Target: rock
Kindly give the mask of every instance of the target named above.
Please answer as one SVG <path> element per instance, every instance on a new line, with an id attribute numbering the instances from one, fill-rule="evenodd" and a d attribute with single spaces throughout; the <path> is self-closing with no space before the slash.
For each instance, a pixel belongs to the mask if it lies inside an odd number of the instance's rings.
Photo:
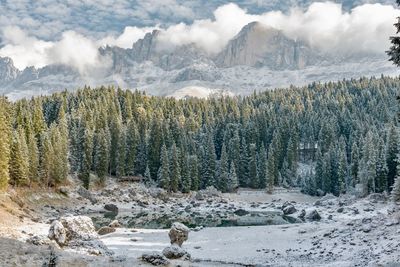
<path id="1" fill-rule="evenodd" d="M 86 216 L 70 216 L 68 217 L 64 217 L 60 218 L 60 221 L 64 227 L 66 232 L 67 240 L 77 239 L 78 240 L 88 240 L 97 239 L 98 237 L 93 224 L 92 219 Z"/>
<path id="2" fill-rule="evenodd" d="M 106 204 L 104 207 L 104 209 L 110 211 L 114 213 L 118 213 L 118 209 L 119 210 L 117 206 L 114 204 Z"/>
<path id="3" fill-rule="evenodd" d="M 367 233 L 371 231 L 371 225 L 367 224 L 365 225 L 363 225 L 361 230 L 365 233 Z"/>
<path id="4" fill-rule="evenodd" d="M 107 226 L 103 226 L 105 227 L 101 227 L 98 231 L 97 233 L 100 235 L 104 235 L 115 232 L 116 230 L 115 228 Z"/>
<path id="5" fill-rule="evenodd" d="M 238 210 L 234 211 L 234 215 L 235 214 L 239 216 L 243 216 L 249 214 L 249 212 L 243 209 L 236 209 Z"/>
<path id="6" fill-rule="evenodd" d="M 118 220 L 115 220 L 111 222 L 108 226 L 112 228 L 116 228 L 121 227 L 121 225 Z"/>
<path id="7" fill-rule="evenodd" d="M 97 203 L 97 199 L 91 194 L 91 192 L 86 189 L 82 187 L 80 187 L 77 192 L 80 196 L 89 200 L 92 204 L 96 204 Z"/>
<path id="8" fill-rule="evenodd" d="M 169 236 L 171 244 L 176 244 L 180 246 L 182 246 L 183 242 L 185 242 L 188 238 L 188 236 L 190 229 L 183 224 L 178 222 L 174 222 L 176 223 L 173 223 L 171 228 L 169 232 Z"/>
<path id="9" fill-rule="evenodd" d="M 186 250 L 182 249 L 179 245 L 175 244 L 172 244 L 171 246 L 164 248 L 163 252 L 162 252 L 165 257 L 169 259 L 178 259 L 184 257 L 186 258 L 184 259 L 190 259 L 190 255 Z"/>
<path id="10" fill-rule="evenodd" d="M 305 217 L 309 220 L 312 221 L 319 221 L 321 218 L 320 214 L 316 211 L 318 210 L 313 210 Z"/>
<path id="11" fill-rule="evenodd" d="M 344 210 L 344 208 L 342 207 L 338 208 L 337 211 L 338 213 L 342 213 Z"/>
<path id="12" fill-rule="evenodd" d="M 170 263 L 168 259 L 163 255 L 160 253 L 156 252 L 152 252 L 150 253 L 146 253 L 141 256 L 141 260 L 145 262 L 149 263 L 155 266 L 167 265 Z"/>
<path id="13" fill-rule="evenodd" d="M 379 193 L 373 193 L 369 195 L 368 198 L 369 200 L 380 201 L 385 201 L 387 200 L 387 196 L 385 194 Z"/>
<path id="14" fill-rule="evenodd" d="M 282 204 L 281 210 L 282 208 L 282 210 L 291 205 L 292 205 L 290 202 L 286 201 Z"/>
<path id="15" fill-rule="evenodd" d="M 211 198 L 215 197 L 219 197 L 221 194 L 220 190 L 219 192 L 215 187 L 212 186 L 210 186 L 203 190 L 200 190 L 196 193 L 195 198 L 197 200 L 203 200 L 208 199 L 206 200 L 211 200 Z"/>
<path id="16" fill-rule="evenodd" d="M 295 213 L 297 211 L 295 207 L 293 205 L 289 205 L 287 206 L 283 209 L 284 216 L 285 215 L 289 215 Z"/>
<path id="17" fill-rule="evenodd" d="M 34 235 L 26 240 L 26 242 L 34 245 L 41 246 L 46 245 L 50 245 L 55 241 L 50 240 L 47 236 L 43 235 Z"/>
<path id="18" fill-rule="evenodd" d="M 64 195 L 67 196 L 68 196 L 69 192 L 69 191 L 68 187 L 64 186 L 63 186 L 59 188 L 59 192 Z"/>
<path id="19" fill-rule="evenodd" d="M 69 241 L 68 246 L 68 248 L 70 248 L 79 252 L 85 253 L 98 256 L 99 255 L 110 256 L 114 254 L 114 252 L 107 248 L 107 247 L 101 240 L 97 239 L 92 239 L 94 240 L 73 240 Z"/>
<path id="20" fill-rule="evenodd" d="M 298 217 L 302 220 L 304 221 L 306 215 L 306 211 L 303 209 L 302 209 L 299 216 Z"/>
<path id="21" fill-rule="evenodd" d="M 63 246 L 67 244 L 67 235 L 66 230 L 62 223 L 60 221 L 56 220 L 54 221 L 53 221 L 50 227 L 48 237 L 50 240 L 54 240 L 61 246 Z"/>

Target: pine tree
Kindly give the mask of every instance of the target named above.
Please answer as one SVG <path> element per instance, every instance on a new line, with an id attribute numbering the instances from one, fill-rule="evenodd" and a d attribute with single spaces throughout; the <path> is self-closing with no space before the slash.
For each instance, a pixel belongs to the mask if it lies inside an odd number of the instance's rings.
<path id="1" fill-rule="evenodd" d="M 104 184 L 106 176 L 107 176 L 109 164 L 110 158 L 109 160 L 110 154 L 109 155 L 110 147 L 110 143 L 108 131 L 108 127 L 104 129 L 100 129 L 98 133 L 97 133 L 95 153 L 95 169 L 96 173 L 100 180 L 100 184 Z"/>
<path id="2" fill-rule="evenodd" d="M 268 153 L 267 164 L 267 179 L 268 177 L 267 186 L 267 192 L 272 193 L 274 188 L 275 182 L 278 178 L 276 172 L 276 162 L 274 156 L 274 152 L 272 148 L 272 145 L 270 145 L 270 148 Z"/>
<path id="3" fill-rule="evenodd" d="M 162 131 L 160 122 L 158 118 L 155 118 L 152 123 L 151 126 L 149 137 L 148 159 L 149 169 L 150 167 L 150 172 L 152 176 L 156 176 L 158 170 L 160 166 L 160 154 L 161 146 L 163 142 L 162 137 Z"/>
<path id="4" fill-rule="evenodd" d="M 344 148 L 340 148 L 338 154 L 339 152 L 338 168 L 337 172 L 338 178 L 338 187 L 339 191 L 341 194 L 346 192 L 346 184 L 348 173 L 348 168 L 346 152 Z"/>
<path id="5" fill-rule="evenodd" d="M 28 171 L 31 183 L 33 181 L 38 182 L 39 180 L 39 151 L 37 145 L 37 141 L 34 135 L 34 133 L 30 133 L 28 137 L 28 149 L 29 167 L 29 171 Z"/>
<path id="6" fill-rule="evenodd" d="M 193 155 L 189 157 L 189 163 L 191 182 L 191 189 L 195 191 L 197 191 L 199 188 L 199 182 L 200 178 L 199 177 L 198 164 L 198 160 L 197 156 Z"/>
<path id="7" fill-rule="evenodd" d="M 115 173 L 117 177 L 121 177 L 125 175 L 125 171 L 126 167 L 125 163 L 126 161 L 126 130 L 125 126 L 121 126 L 120 129 L 119 134 L 119 138 L 117 142 L 117 146 L 118 146 L 116 153 L 116 164 L 115 162 L 116 171 Z"/>
<path id="8" fill-rule="evenodd" d="M 10 163 L 9 167 L 10 179 L 12 184 L 17 186 L 21 186 L 29 184 L 29 165 L 28 148 L 26 142 L 24 130 L 20 128 L 13 133 L 13 139 L 11 149 Z"/>
<path id="9" fill-rule="evenodd" d="M 225 144 L 223 144 L 221 152 L 221 157 L 219 163 L 219 169 L 218 173 L 219 177 L 219 184 L 218 189 L 223 192 L 225 192 L 227 191 L 228 181 L 229 169 L 227 152 L 226 149 Z"/>
<path id="10" fill-rule="evenodd" d="M 10 136 L 11 132 L 9 120 L 7 116 L 8 110 L 8 104 L 5 99 L 0 97 L 0 192 L 6 190 L 10 176 L 9 173 L 10 149 Z"/>
<path id="11" fill-rule="evenodd" d="M 122 168 L 123 168 L 122 164 L 123 163 L 119 161 L 123 158 L 121 154 L 125 151 L 120 151 L 120 150 L 124 144 L 125 139 L 124 141 L 120 139 L 125 137 L 122 127 L 123 127 L 121 118 L 117 115 L 114 115 L 117 117 L 113 117 L 110 128 L 111 144 L 110 149 L 110 174 L 115 175 L 121 175 L 123 173 Z M 118 174 L 117 173 L 117 167 L 118 169 Z"/>
<path id="12" fill-rule="evenodd" d="M 152 180 L 150 170 L 148 166 L 147 164 L 145 172 L 143 179 L 144 177 L 144 182 L 146 185 L 150 185 L 152 182 Z"/>
<path id="13" fill-rule="evenodd" d="M 316 158 L 315 177 L 316 188 L 323 191 L 323 184 L 324 178 L 326 175 L 326 167 L 325 160 L 322 154 L 320 147 L 317 148 Z"/>
<path id="14" fill-rule="evenodd" d="M 142 175 L 144 174 L 147 163 L 147 149 L 146 138 L 143 136 L 141 136 L 141 137 L 136 150 L 135 163 L 135 168 L 134 166 L 135 174 Z"/>
<path id="15" fill-rule="evenodd" d="M 50 179 L 49 181 L 51 186 L 57 185 L 63 183 L 66 179 L 68 174 L 67 157 L 67 151 L 64 150 L 65 148 L 62 142 L 62 136 L 57 126 L 54 122 L 49 129 L 49 136 L 51 144 L 52 144 L 51 159 L 52 162 L 50 170 Z"/>
<path id="16" fill-rule="evenodd" d="M 84 133 L 83 146 L 83 150 L 84 154 L 83 158 L 82 167 L 79 174 L 79 178 L 83 181 L 83 184 L 86 189 L 89 189 L 90 185 L 90 173 L 92 164 L 93 146 L 93 133 L 90 129 L 86 129 Z"/>
<path id="17" fill-rule="evenodd" d="M 227 189 L 228 192 L 232 192 L 238 188 L 239 186 L 238 178 L 236 172 L 235 167 L 233 162 L 231 162 L 229 170 L 228 180 Z"/>
<path id="18" fill-rule="evenodd" d="M 259 178 L 257 174 L 257 153 L 255 144 L 250 144 L 250 157 L 249 168 L 250 186 L 252 188 L 258 188 L 259 186 Z"/>
<path id="19" fill-rule="evenodd" d="M 399 134 L 397 128 L 392 124 L 389 130 L 388 136 L 387 139 L 387 160 L 388 176 L 387 180 L 388 186 L 388 191 L 390 192 L 392 185 L 394 184 L 394 180 L 396 176 L 397 168 L 397 156 L 400 152 L 399 147 Z"/>
<path id="20" fill-rule="evenodd" d="M 398 66 L 400 66 L 400 37 L 398 36 L 391 36 L 390 38 L 391 44 L 392 44 L 390 48 L 387 52 L 390 58 L 388 59 Z M 399 18 L 398 16 L 397 21 L 394 25 L 396 29 L 396 34 L 400 33 L 400 16 Z M 398 0 L 396 0 L 396 2 L 399 6 L 400 5 L 400 1 Z"/>
<path id="21" fill-rule="evenodd" d="M 181 172 L 182 180 L 182 187 L 181 191 L 184 193 L 186 193 L 190 192 L 191 186 L 192 181 L 190 175 L 190 164 L 189 159 L 186 155 L 186 153 L 185 152 L 185 157 L 181 160 L 182 164 L 181 163 L 182 168 Z"/>
<path id="22" fill-rule="evenodd" d="M 126 167 L 125 171 L 127 175 L 134 175 L 135 173 L 135 164 L 137 152 L 138 142 L 139 137 L 138 136 L 138 132 L 135 121 L 131 119 L 128 123 L 127 129 L 126 140 Z M 151 177 L 156 177 L 156 175 L 155 175 Z"/>
<path id="23" fill-rule="evenodd" d="M 169 161 L 168 152 L 166 147 L 164 143 L 161 150 L 161 154 L 160 159 L 161 165 L 158 171 L 158 180 L 159 186 L 166 190 L 170 191 L 171 190 L 170 186 L 171 182 L 170 184 L 169 164 Z"/>
<path id="24" fill-rule="evenodd" d="M 51 140 L 49 136 L 49 133 L 44 133 L 41 140 L 41 152 L 40 169 L 39 167 L 40 172 L 40 176 L 42 181 L 47 187 L 50 186 L 52 167 L 53 169 L 53 149 Z"/>
<path id="25" fill-rule="evenodd" d="M 377 164 L 376 155 L 376 151 L 374 147 L 374 141 L 371 132 L 369 132 L 366 137 L 364 143 L 362 151 L 362 156 L 360 162 L 359 169 L 359 174 L 362 186 L 362 191 L 363 189 L 362 195 L 366 195 L 371 192 L 375 192 L 376 188 L 375 184 L 376 176 L 376 168 Z"/>
<path id="26" fill-rule="evenodd" d="M 258 162 L 257 167 L 258 165 L 258 170 L 259 188 L 266 188 L 267 184 L 267 159 L 266 152 L 264 146 L 265 145 L 262 145 L 260 150 L 258 158 Z"/>
<path id="27" fill-rule="evenodd" d="M 380 193 L 386 191 L 388 187 L 388 170 L 386 160 L 386 151 L 383 140 L 381 138 L 379 141 L 377 159 L 376 165 L 377 163 L 376 170 L 376 182 L 375 180 L 376 187 L 376 191 Z"/>
<path id="28" fill-rule="evenodd" d="M 215 177 L 216 167 L 216 156 L 214 142 L 211 134 L 209 132 L 207 141 L 207 145 L 205 148 L 205 154 L 203 159 L 205 171 L 203 176 L 205 187 L 209 186 L 213 186 L 216 187 L 216 181 Z"/>
<path id="29" fill-rule="evenodd" d="M 176 146 L 174 142 L 172 146 L 170 149 L 170 166 L 169 170 L 170 178 L 170 187 L 171 191 L 176 192 L 178 191 L 180 180 L 181 182 L 181 169 L 179 163 L 178 151 Z"/>
<path id="30" fill-rule="evenodd" d="M 65 112 L 64 106 L 62 105 L 59 111 L 58 118 L 58 130 L 60 135 L 58 141 L 60 148 L 59 152 L 60 164 L 59 168 L 61 173 L 64 181 L 68 175 L 69 171 L 68 159 L 69 149 L 68 127 L 67 116 Z"/>
<path id="31" fill-rule="evenodd" d="M 348 185 L 351 187 L 353 187 L 356 186 L 354 185 L 359 183 L 358 171 L 359 167 L 359 150 L 358 146 L 356 142 L 354 142 L 352 146 L 351 153 L 351 172 L 352 182 Z"/>
<path id="32" fill-rule="evenodd" d="M 398 176 L 395 180 L 395 182 L 393 188 L 391 192 L 391 198 L 393 202 L 397 202 L 400 201 L 400 176 Z"/>
<path id="33" fill-rule="evenodd" d="M 249 183 L 249 165 L 250 159 L 248 147 L 245 138 L 243 138 L 242 137 L 240 146 L 239 163 L 237 173 L 239 181 L 239 185 L 242 187 L 247 187 Z"/>

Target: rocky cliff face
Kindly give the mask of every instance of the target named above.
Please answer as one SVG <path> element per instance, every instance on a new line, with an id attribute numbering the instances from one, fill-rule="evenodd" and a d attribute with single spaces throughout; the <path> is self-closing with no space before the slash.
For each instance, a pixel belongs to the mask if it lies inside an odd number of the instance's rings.
<path id="1" fill-rule="evenodd" d="M 281 31 L 275 29 L 261 24 L 256 21 L 245 26 L 234 39 L 231 40 L 226 47 L 216 58 L 216 64 L 221 67 L 231 67 L 241 65 L 256 67 L 266 66 L 274 70 L 293 69 L 301 69 L 318 61 L 318 55 L 309 47 L 304 43 L 287 38 Z"/>
<path id="2" fill-rule="evenodd" d="M 2 58 L 0 56 L 0 84 L 5 84 L 12 81 L 16 79 L 20 72 L 14 65 L 14 64 L 11 58 L 6 57 Z"/>
<path id="3" fill-rule="evenodd" d="M 362 55 L 349 57 L 344 55 L 325 55 L 314 49 L 304 42 L 291 39 L 278 30 L 264 25 L 257 22 L 253 22 L 245 26 L 226 46 L 217 56 L 208 54 L 193 44 L 189 44 L 176 47 L 164 43 L 164 33 L 157 30 L 148 33 L 141 39 L 136 42 L 128 49 L 107 46 L 99 49 L 100 55 L 105 63 L 102 69 L 97 70 L 95 65 L 92 72 L 82 75 L 67 65 L 50 65 L 37 69 L 33 67 L 29 67 L 24 70 L 17 70 L 10 58 L 0 58 L 0 94 L 11 95 L 15 98 L 34 93 L 49 93 L 67 88 L 73 89 L 87 85 L 95 86 L 104 85 L 115 85 L 127 88 L 137 88 L 156 95 L 171 95 L 185 88 L 204 88 L 211 92 L 215 89 L 230 90 L 235 93 L 246 94 L 255 90 L 264 90 L 268 88 L 287 86 L 291 84 L 298 85 L 316 81 L 324 81 L 355 77 L 397 73 L 397 69 L 381 55 Z"/>

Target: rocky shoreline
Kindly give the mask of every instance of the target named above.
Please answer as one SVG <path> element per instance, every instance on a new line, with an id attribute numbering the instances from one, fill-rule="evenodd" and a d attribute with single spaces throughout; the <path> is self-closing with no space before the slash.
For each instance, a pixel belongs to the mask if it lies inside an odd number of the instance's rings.
<path id="1" fill-rule="evenodd" d="M 77 185 L 60 188 L 59 192 L 9 193 L 1 198 L 1 213 L 16 221 L 12 225 L 0 224 L 1 266 L 133 266 L 149 266 L 154 263 L 172 266 L 272 266 L 385 266 L 400 266 L 400 206 L 388 201 L 385 195 L 375 194 L 363 199 L 347 196 L 336 197 L 329 195 L 319 198 L 307 196 L 298 192 L 280 191 L 271 195 L 262 191 L 242 190 L 234 194 L 222 194 L 213 188 L 190 194 L 169 194 L 157 188 L 148 188 L 141 184 L 119 184 L 111 182 L 106 188 L 88 191 Z M 168 236 L 168 229 L 184 229 L 183 240 L 175 242 L 176 233 Z M 12 249 L 17 248 L 27 253 L 11 254 Z M 38 259 L 31 261 L 26 260 L 33 255 Z M 50 265 L 52 258 L 58 265 Z M 173 222 L 185 223 L 188 227 L 178 224 Z"/>

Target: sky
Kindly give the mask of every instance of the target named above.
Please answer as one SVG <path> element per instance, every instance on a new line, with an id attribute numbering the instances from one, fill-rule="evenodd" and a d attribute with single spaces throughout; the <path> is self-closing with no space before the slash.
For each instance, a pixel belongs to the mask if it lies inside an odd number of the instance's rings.
<path id="1" fill-rule="evenodd" d="M 0 56 L 10 56 L 18 68 L 22 69 L 28 66 L 42 67 L 49 64 L 66 64 L 74 67 L 83 72 L 86 68 L 99 63 L 98 47 L 105 45 L 118 46 L 124 48 L 128 48 L 146 33 L 154 29 L 162 29 L 161 40 L 166 44 L 177 46 L 192 43 L 209 53 L 217 53 L 247 24 L 253 21 L 258 21 L 282 30 L 288 37 L 304 39 L 319 48 L 327 50 L 338 49 L 345 52 L 352 52 L 356 43 L 361 50 L 368 52 L 384 51 L 388 45 L 388 37 L 394 33 L 393 23 L 396 16 L 400 16 L 399 10 L 393 5 L 394 1 L 384 0 L 380 1 L 370 0 L 348 0 L 329 2 L 319 2 L 311 0 L 246 0 L 234 1 L 218 0 L 214 1 L 202 0 L 76 0 L 0 0 Z M 78 56 L 75 51 L 81 52 Z"/>

